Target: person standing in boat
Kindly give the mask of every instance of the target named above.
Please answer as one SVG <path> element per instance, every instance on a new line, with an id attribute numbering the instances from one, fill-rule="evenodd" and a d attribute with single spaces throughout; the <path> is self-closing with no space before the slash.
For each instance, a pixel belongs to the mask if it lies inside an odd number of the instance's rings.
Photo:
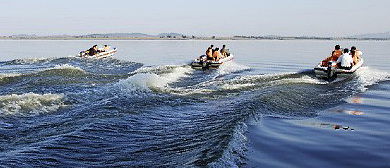
<path id="1" fill-rule="evenodd" d="M 352 56 L 350 55 L 349 50 L 350 49 L 346 48 L 344 50 L 344 54 L 340 56 L 337 60 L 337 64 L 339 68 L 349 70 L 351 69 L 353 65 L 354 65 Z"/>

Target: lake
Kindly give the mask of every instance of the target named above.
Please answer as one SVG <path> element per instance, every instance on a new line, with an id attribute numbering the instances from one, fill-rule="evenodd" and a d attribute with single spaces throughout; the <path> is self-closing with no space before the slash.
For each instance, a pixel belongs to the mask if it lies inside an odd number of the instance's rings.
<path id="1" fill-rule="evenodd" d="M 109 40 L 105 41 L 83 40 L 0 40 L 0 165 L 7 167 L 287 167 L 390 167 L 390 67 L 390 41 L 379 41 L 253 40 L 222 41 L 172 40 Z M 352 78 L 341 78 L 330 81 L 315 78 L 313 67 L 330 54 L 336 44 L 349 48 L 354 45 L 363 52 L 364 64 Z M 203 54 L 210 44 L 220 47 L 225 43 L 235 57 L 233 61 L 223 64 L 218 70 L 194 71 L 188 64 L 198 56 Z M 108 44 L 119 49 L 113 58 L 97 60 L 74 58 L 81 50 L 85 50 L 95 44 Z"/>

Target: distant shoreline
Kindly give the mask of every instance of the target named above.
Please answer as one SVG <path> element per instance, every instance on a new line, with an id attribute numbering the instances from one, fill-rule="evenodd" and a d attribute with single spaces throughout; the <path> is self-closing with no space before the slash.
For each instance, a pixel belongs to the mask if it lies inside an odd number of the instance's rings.
<path id="1" fill-rule="evenodd" d="M 52 37 L 48 37 L 44 36 L 44 37 L 39 36 L 35 37 L 20 37 L 4 36 L 0 36 L 0 40 L 180 40 L 235 40 L 312 40 L 335 41 L 390 41 L 390 38 L 333 38 L 311 37 L 272 37 L 250 36 L 245 36 L 225 37 L 193 37 L 195 38 L 171 37 Z"/>

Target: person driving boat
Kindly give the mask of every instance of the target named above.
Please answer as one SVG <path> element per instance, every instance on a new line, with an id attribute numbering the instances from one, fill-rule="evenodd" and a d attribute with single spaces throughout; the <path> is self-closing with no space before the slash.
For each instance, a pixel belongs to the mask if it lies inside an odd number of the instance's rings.
<path id="1" fill-rule="evenodd" d="M 95 45 L 88 50 L 88 54 L 91 56 L 95 55 L 99 52 L 98 51 L 97 45 Z"/>
<path id="2" fill-rule="evenodd" d="M 207 60 L 213 60 L 213 50 L 210 46 L 206 51 Z"/>

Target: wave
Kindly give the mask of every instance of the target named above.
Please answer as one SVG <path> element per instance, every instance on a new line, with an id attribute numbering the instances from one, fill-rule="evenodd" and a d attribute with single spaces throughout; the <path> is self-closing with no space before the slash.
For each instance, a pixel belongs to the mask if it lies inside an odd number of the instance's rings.
<path id="1" fill-rule="evenodd" d="M 0 111 L 2 115 L 19 115 L 34 114 L 38 114 L 54 112 L 65 106 L 64 103 L 65 98 L 63 94 L 42 94 L 28 93 L 19 95 L 15 94 L 0 96 Z"/>
<path id="2" fill-rule="evenodd" d="M 364 91 L 366 87 L 381 81 L 390 79 L 389 73 L 376 70 L 366 67 L 362 67 L 357 73 L 357 77 L 350 79 L 340 79 L 330 82 L 322 79 L 316 78 L 313 69 L 296 72 L 287 72 L 271 74 L 236 76 L 232 78 L 216 78 L 216 76 L 248 70 L 247 67 L 234 63 L 231 65 L 239 67 L 231 70 L 225 69 L 219 69 L 214 72 L 205 72 L 197 71 L 177 85 L 168 86 L 167 84 L 176 81 L 180 78 L 187 76 L 189 68 L 184 66 L 172 65 L 152 67 L 146 67 L 138 69 L 135 75 L 119 83 L 123 84 L 128 83 L 127 89 L 132 88 L 131 92 L 136 90 L 149 91 L 162 91 L 181 96 L 191 96 L 215 99 L 232 96 L 234 95 L 238 96 L 247 92 L 267 90 L 274 87 L 291 87 L 293 90 L 295 87 L 303 91 L 296 92 L 295 94 L 306 94 L 304 87 L 309 89 L 319 90 L 319 95 L 335 95 L 342 94 L 336 97 L 344 99 L 353 94 Z M 172 76 L 168 77 L 167 74 L 176 75 L 178 77 Z M 309 94 L 317 94 L 314 91 Z M 187 70 L 181 70 L 182 67 Z"/>
<path id="3" fill-rule="evenodd" d="M 4 78 L 8 78 L 17 77 L 22 75 L 24 74 L 18 73 L 0 73 L 0 81 Z"/>
<path id="4" fill-rule="evenodd" d="M 67 64 L 58 64 L 53 67 L 48 68 L 40 70 L 37 72 L 36 72 L 29 74 L 25 75 L 28 76 L 48 76 L 46 75 L 53 76 L 57 76 L 71 77 L 80 76 L 84 76 L 88 73 L 79 67 Z"/>
<path id="5" fill-rule="evenodd" d="M 235 128 L 232 136 L 232 140 L 229 142 L 228 146 L 224 151 L 221 157 L 216 161 L 209 164 L 208 166 L 214 168 L 235 167 L 239 167 L 244 164 L 244 156 L 247 149 L 248 138 L 245 136 L 245 132 L 249 131 L 248 130 L 247 126 L 245 123 L 241 123 Z"/>
<path id="6" fill-rule="evenodd" d="M 60 64 L 62 65 L 57 65 L 53 68 L 49 68 L 52 69 L 70 69 L 74 70 L 83 71 L 84 72 L 84 70 L 83 70 L 79 67 L 77 67 L 67 64 Z"/>
<path id="7" fill-rule="evenodd" d="M 133 62 L 123 61 L 115 59 L 105 59 L 97 60 L 83 59 L 72 57 L 64 57 L 60 58 L 47 58 L 25 59 L 18 59 L 6 62 L 5 61 L 7 73 L 0 75 L 0 82 L 10 88 L 15 87 L 25 87 L 28 85 L 33 89 L 25 91 L 25 93 L 32 92 L 36 92 L 33 88 L 37 88 L 43 86 L 48 86 L 65 85 L 72 87 L 76 85 L 84 87 L 94 86 L 97 84 L 104 84 L 113 82 L 117 82 L 121 79 L 127 78 L 131 75 L 127 74 L 139 68 L 143 65 L 142 64 Z M 0 92 L 3 94 L 10 94 L 10 92 Z M 57 92 L 54 87 L 54 90 L 48 90 L 51 92 Z M 63 89 L 67 89 L 67 87 L 62 87 Z M 16 75 L 9 75 L 11 74 L 18 74 Z"/>
<path id="8" fill-rule="evenodd" d="M 20 73 L 25 73 L 26 70 L 33 71 L 44 69 L 54 68 L 61 69 L 68 69 L 74 67 L 78 67 L 79 70 L 83 70 L 87 72 L 93 73 L 108 74 L 126 74 L 140 68 L 143 64 L 139 63 L 119 60 L 110 58 L 104 59 L 85 59 L 74 57 L 62 57 L 60 58 L 40 58 L 18 59 L 4 62 L 5 65 L 9 65 L 14 66 L 14 69 L 23 71 Z M 28 68 L 30 69 L 26 69 L 26 65 Z"/>
<path id="9" fill-rule="evenodd" d="M 274 85 L 291 84 L 307 84 L 324 85 L 329 84 L 329 82 L 313 77 L 307 76 L 308 75 L 303 75 L 303 76 L 296 78 L 286 78 L 274 81 Z"/>
<path id="10" fill-rule="evenodd" d="M 174 66 L 161 66 L 163 67 L 147 68 L 141 68 L 141 70 L 136 70 L 136 74 L 124 80 L 121 80 L 114 85 L 121 90 L 128 92 L 139 92 L 137 91 L 145 92 L 149 92 L 155 90 L 155 91 L 159 90 L 160 91 L 169 90 L 169 84 L 175 82 L 184 77 L 188 76 L 193 70 L 188 67 Z M 170 73 L 164 73 L 161 71 L 167 72 L 169 68 Z M 155 71 L 157 73 L 151 73 Z"/>
<path id="11" fill-rule="evenodd" d="M 262 88 L 271 87 L 279 85 L 298 84 L 311 84 L 322 85 L 327 84 L 327 82 L 308 75 L 307 76 L 307 72 L 298 73 L 296 72 L 289 73 L 282 73 L 272 74 L 256 75 L 238 76 L 231 79 L 224 79 L 222 80 L 213 78 L 213 79 L 201 82 L 191 86 L 180 87 L 171 89 L 174 94 L 183 95 L 202 95 L 206 97 L 212 96 L 210 97 L 216 96 L 218 97 L 222 95 L 229 96 L 225 93 L 235 93 L 240 94 L 240 92 L 253 91 Z"/>
<path id="12" fill-rule="evenodd" d="M 232 61 L 228 62 L 227 62 L 220 66 L 217 71 L 218 75 L 221 76 L 228 74 L 233 73 L 249 70 L 251 69 L 250 67 L 236 63 Z"/>
<path id="13" fill-rule="evenodd" d="M 186 69 L 190 66 L 184 65 L 159 65 L 157 66 L 150 66 L 142 67 L 138 69 L 133 72 L 128 73 L 130 74 L 147 73 L 161 74 L 165 73 L 169 73 L 176 69 L 177 68 L 186 68 Z"/>
<path id="14" fill-rule="evenodd" d="M 378 82 L 390 80 L 390 73 L 382 71 L 368 67 L 362 67 L 356 72 L 358 79 L 357 77 L 359 87 L 357 88 L 362 92 L 364 92 L 367 88 L 367 86 L 370 86 L 378 83 Z"/>
<path id="15" fill-rule="evenodd" d="M 6 61 L 5 64 L 8 65 L 23 65 L 36 64 L 40 64 L 49 63 L 56 59 L 59 59 L 57 58 L 47 58 L 41 57 L 43 58 L 33 58 L 17 59 L 9 61 Z"/>

